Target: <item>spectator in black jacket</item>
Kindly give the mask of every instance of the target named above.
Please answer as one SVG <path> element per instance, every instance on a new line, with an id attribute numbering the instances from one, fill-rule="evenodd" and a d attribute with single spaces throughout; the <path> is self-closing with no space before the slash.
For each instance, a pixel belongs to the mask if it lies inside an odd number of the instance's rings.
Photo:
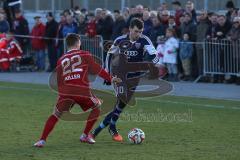
<path id="1" fill-rule="evenodd" d="M 58 39 L 56 41 L 55 45 L 57 48 L 57 58 L 60 58 L 64 52 L 64 43 L 63 38 L 64 38 L 62 30 L 63 30 L 63 26 L 67 23 L 66 20 L 66 16 L 65 18 L 64 13 L 61 13 L 60 16 L 60 21 L 58 27 L 57 33 L 57 37 Z"/>
<path id="2" fill-rule="evenodd" d="M 125 33 L 125 29 L 126 23 L 123 16 L 121 15 L 119 10 L 114 10 L 114 15 L 115 21 L 113 27 L 113 29 L 112 38 L 110 39 L 114 40 L 119 36 Z"/>
<path id="3" fill-rule="evenodd" d="M 184 14 L 184 21 L 182 25 L 181 23 L 181 35 L 182 37 L 184 33 L 189 33 L 190 35 L 190 40 L 194 42 L 196 41 L 196 24 L 192 21 L 192 17 L 191 13 L 188 13 L 188 12 Z"/>
<path id="4" fill-rule="evenodd" d="M 3 0 L 4 2 L 4 9 L 6 13 L 7 19 L 7 20 L 9 23 L 11 30 L 13 26 L 13 24 L 12 23 L 16 17 L 15 12 L 16 14 L 16 11 L 20 10 L 20 5 L 21 7 L 22 0 Z"/>
<path id="5" fill-rule="evenodd" d="M 152 29 L 150 31 L 149 37 L 151 41 L 152 41 L 155 46 L 157 45 L 157 37 L 160 36 L 165 36 L 166 31 L 167 27 L 166 25 L 161 24 L 161 23 L 158 17 L 156 17 L 152 19 L 153 25 Z"/>
<path id="6" fill-rule="evenodd" d="M 230 1 L 227 1 L 226 5 L 226 9 L 229 11 L 226 13 L 226 17 L 228 21 L 232 21 L 232 14 L 236 9 L 234 4 L 232 0 L 228 0 Z"/>
<path id="7" fill-rule="evenodd" d="M 192 22 L 196 24 L 197 22 L 197 15 L 196 11 L 194 7 L 194 3 L 191 1 L 187 1 L 186 6 L 186 10 L 185 11 L 189 13 L 191 13 L 192 17 Z"/>
<path id="8" fill-rule="evenodd" d="M 218 20 L 217 22 L 218 18 L 218 15 L 214 13 L 212 13 L 209 17 L 210 23 L 209 27 L 207 31 L 206 36 L 207 39 L 211 39 L 216 37 L 216 29 L 218 25 Z"/>
<path id="9" fill-rule="evenodd" d="M 15 18 L 13 26 L 13 31 L 15 35 L 29 36 L 29 29 L 28 22 L 24 17 L 22 14 L 23 13 L 19 10 L 18 9 L 15 13 L 16 18 Z M 18 41 L 22 48 L 23 52 L 23 54 L 26 54 L 27 50 L 30 40 L 29 38 L 24 37 L 20 37 L 16 36 L 16 40 Z"/>
<path id="10" fill-rule="evenodd" d="M 218 24 L 216 28 L 216 38 L 218 39 L 222 39 L 226 38 L 227 33 L 229 32 L 232 26 L 230 22 L 228 21 L 227 20 L 226 16 L 222 15 L 218 16 Z"/>
<path id="11" fill-rule="evenodd" d="M 45 33 L 45 37 L 50 38 L 52 39 L 46 39 L 46 42 L 48 51 L 49 67 L 47 71 L 50 72 L 54 70 L 56 66 L 57 60 L 57 51 L 55 45 L 55 39 L 57 36 L 58 27 L 58 23 L 55 20 L 52 13 L 50 11 L 46 16 L 47 20 Z"/>
<path id="12" fill-rule="evenodd" d="M 76 15 L 77 19 L 78 29 L 78 34 L 83 35 L 87 34 L 86 33 L 87 22 L 86 21 L 86 16 L 85 15 L 81 13 L 81 14 Z"/>
<path id="13" fill-rule="evenodd" d="M 108 11 L 104 9 L 103 8 L 101 15 L 101 19 L 98 21 L 97 26 L 97 34 L 101 35 L 103 38 L 103 40 L 110 40 L 112 35 L 112 31 L 114 22 L 111 16 L 112 15 L 110 15 L 107 13 Z"/>
<path id="14" fill-rule="evenodd" d="M 153 26 L 152 21 L 150 18 L 150 12 L 149 11 L 145 11 L 144 10 L 143 15 L 144 29 L 143 34 L 149 36 L 149 31 L 151 30 L 152 26 Z"/>
<path id="15" fill-rule="evenodd" d="M 5 15 L 2 13 L 0 13 L 0 33 L 7 33 L 10 29 L 8 21 L 5 19 Z"/>

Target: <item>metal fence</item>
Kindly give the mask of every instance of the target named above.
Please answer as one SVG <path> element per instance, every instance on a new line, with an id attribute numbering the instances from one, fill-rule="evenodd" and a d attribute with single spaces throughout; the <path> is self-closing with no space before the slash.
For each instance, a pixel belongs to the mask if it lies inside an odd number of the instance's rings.
<path id="1" fill-rule="evenodd" d="M 84 35 L 80 35 L 81 37 L 81 49 L 87 51 L 89 51 L 94 57 L 97 62 L 102 64 L 102 65 L 104 64 L 103 59 L 104 61 L 103 44 L 103 38 L 100 36 L 99 35 L 94 37 L 90 38 L 89 37 Z"/>
<path id="2" fill-rule="evenodd" d="M 17 40 L 21 41 L 25 40 L 24 44 L 19 43 L 23 51 L 23 55 L 21 60 L 19 64 L 13 66 L 11 63 L 11 71 L 16 71 L 14 70 L 23 71 L 27 70 L 30 71 L 34 71 L 37 65 L 37 57 L 36 50 L 32 47 L 31 42 L 33 38 L 35 39 L 39 39 L 44 40 L 46 44 L 45 49 L 42 49 L 44 54 L 43 56 L 45 60 L 44 63 L 46 68 L 49 64 L 49 59 L 51 56 L 47 58 L 48 53 L 47 44 L 49 40 L 53 40 L 55 42 L 59 41 L 59 45 L 55 46 L 55 52 L 57 53 L 54 53 L 57 59 L 65 52 L 67 51 L 65 39 L 61 39 L 45 37 L 40 37 L 25 35 L 14 35 L 14 36 Z M 103 59 L 104 61 L 103 44 L 103 40 L 101 36 L 96 36 L 91 38 L 87 36 L 83 35 L 80 35 L 81 39 L 81 49 L 90 52 L 94 58 L 96 62 L 102 65 L 104 64 Z M 61 45 L 60 41 L 62 41 Z"/>
<path id="3" fill-rule="evenodd" d="M 240 40 L 234 41 L 232 41 L 225 39 L 221 40 L 206 40 L 204 44 L 204 55 L 203 60 L 204 58 L 204 66 L 203 70 L 205 75 L 208 74 L 226 75 L 224 74 L 232 75 L 236 75 L 236 76 L 240 74 Z"/>

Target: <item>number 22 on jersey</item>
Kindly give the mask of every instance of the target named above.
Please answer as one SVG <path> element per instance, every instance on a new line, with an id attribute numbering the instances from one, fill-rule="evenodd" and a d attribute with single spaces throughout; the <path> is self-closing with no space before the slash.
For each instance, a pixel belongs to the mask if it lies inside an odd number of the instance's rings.
<path id="1" fill-rule="evenodd" d="M 83 69 L 79 67 L 81 65 L 82 61 L 81 57 L 79 56 L 81 55 L 75 55 L 70 58 L 64 58 L 61 62 L 62 67 L 63 71 L 63 76 L 67 75 L 66 74 L 78 72 L 82 72 L 83 70 Z"/>

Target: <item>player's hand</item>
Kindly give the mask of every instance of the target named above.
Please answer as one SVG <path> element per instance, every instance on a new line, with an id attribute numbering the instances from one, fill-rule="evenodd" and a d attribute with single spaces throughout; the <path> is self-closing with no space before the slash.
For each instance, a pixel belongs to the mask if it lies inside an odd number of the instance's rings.
<path id="1" fill-rule="evenodd" d="M 122 80 L 116 76 L 115 75 L 112 79 L 112 83 L 113 83 L 117 84 L 122 82 Z"/>
<path id="2" fill-rule="evenodd" d="M 103 84 L 106 85 L 111 85 L 111 82 L 106 80 L 105 79 Z"/>

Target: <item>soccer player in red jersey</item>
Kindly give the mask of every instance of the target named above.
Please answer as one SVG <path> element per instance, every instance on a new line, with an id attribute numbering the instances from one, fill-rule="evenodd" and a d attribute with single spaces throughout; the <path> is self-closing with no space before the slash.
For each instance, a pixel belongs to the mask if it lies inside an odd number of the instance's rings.
<path id="1" fill-rule="evenodd" d="M 95 62 L 93 58 L 89 52 L 80 50 L 81 41 L 80 40 L 80 36 L 76 34 L 69 34 L 66 38 L 66 45 L 67 43 L 68 52 L 59 59 L 57 63 L 57 73 L 58 93 L 59 97 L 56 106 L 52 115 L 47 120 L 43 131 L 40 140 L 33 145 L 36 147 L 42 147 L 45 145 L 47 137 L 53 129 L 56 124 L 63 113 L 63 112 L 67 112 L 72 108 L 74 104 L 79 104 L 83 111 L 91 110 L 88 117 L 86 122 L 86 126 L 83 133 L 80 137 L 80 142 L 85 142 L 94 145 L 95 141 L 89 132 L 92 128 L 99 117 L 101 101 L 91 93 L 90 84 L 89 85 L 88 74 L 91 73 L 96 74 L 106 80 L 110 81 L 114 83 L 120 83 L 121 79 L 112 76 L 103 69 L 100 65 Z"/>

